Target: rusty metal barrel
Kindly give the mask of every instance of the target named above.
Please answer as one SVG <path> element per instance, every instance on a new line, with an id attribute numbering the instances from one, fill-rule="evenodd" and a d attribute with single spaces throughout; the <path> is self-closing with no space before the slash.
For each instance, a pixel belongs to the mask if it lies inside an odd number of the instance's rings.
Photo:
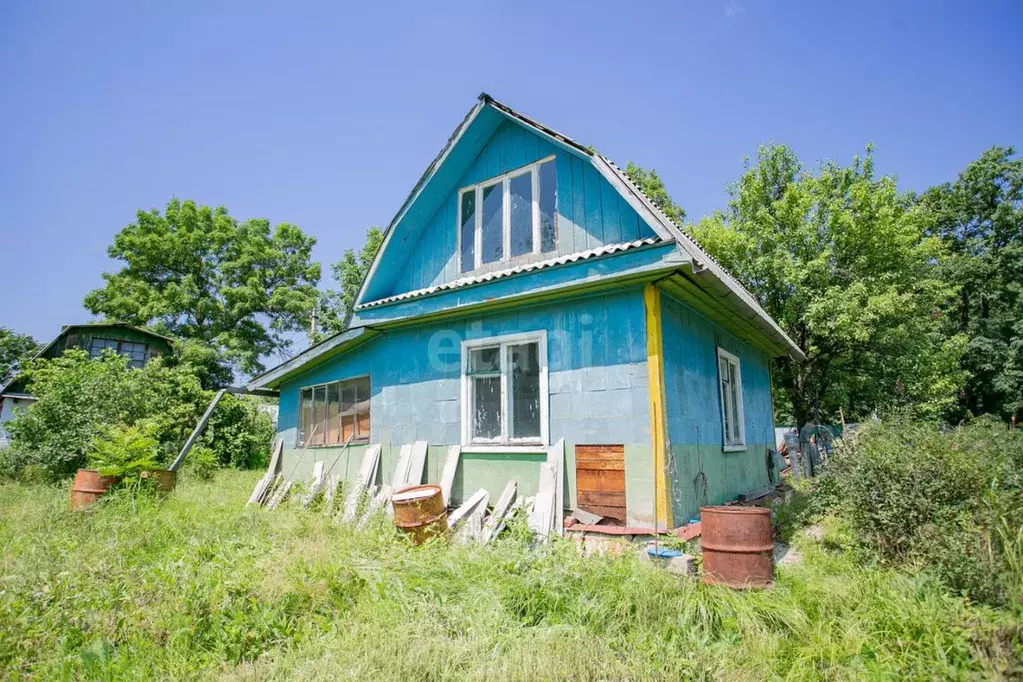
<path id="1" fill-rule="evenodd" d="M 176 472 L 169 470 L 154 470 L 150 471 L 145 471 L 140 474 L 141 478 L 151 480 L 157 492 L 166 494 L 173 491 L 176 483 Z"/>
<path id="2" fill-rule="evenodd" d="M 703 583 L 721 585 L 739 589 L 771 586 L 773 573 L 773 547 L 770 510 L 765 508 L 747 507 L 710 506 L 701 508 L 701 545 L 703 557 Z"/>
<path id="3" fill-rule="evenodd" d="M 74 480 L 69 501 L 69 510 L 83 510 L 91 505 L 110 489 L 109 488 L 118 480 L 113 476 L 103 476 L 98 471 L 87 469 L 79 469 Z"/>
<path id="4" fill-rule="evenodd" d="M 448 533 L 447 511 L 441 488 L 436 485 L 420 485 L 402 489 L 392 495 L 391 502 L 393 507 L 395 527 L 408 535 L 414 544 L 421 545 L 429 538 Z"/>

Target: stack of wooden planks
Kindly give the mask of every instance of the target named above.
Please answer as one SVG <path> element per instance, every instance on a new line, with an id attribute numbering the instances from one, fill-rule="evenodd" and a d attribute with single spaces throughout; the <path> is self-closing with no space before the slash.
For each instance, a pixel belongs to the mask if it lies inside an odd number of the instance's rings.
<path id="1" fill-rule="evenodd" d="M 428 444 L 425 440 L 402 445 L 390 484 L 376 485 L 381 460 L 381 445 L 373 444 L 365 450 L 357 476 L 349 481 L 335 474 L 334 469 L 349 445 L 350 440 L 330 464 L 317 462 L 306 494 L 300 500 L 301 507 L 308 508 L 322 496 L 324 514 L 335 523 L 363 526 L 375 515 L 384 511 L 391 513 L 390 501 L 393 493 L 423 482 Z M 460 506 L 449 513 L 448 524 L 457 541 L 488 543 L 498 536 L 517 509 L 525 508 L 529 527 L 541 541 L 564 533 L 564 511 L 565 445 L 562 439 L 548 449 L 546 461 L 541 464 L 538 492 L 535 497 L 524 499 L 518 495 L 518 481 L 510 480 L 491 509 L 489 492 L 481 488 L 468 497 Z M 248 503 L 275 509 L 287 500 L 295 483 L 293 475 L 306 450 L 298 456 L 289 476 L 280 471 L 284 441 L 276 441 L 267 473 L 257 483 Z M 461 446 L 452 446 L 448 451 L 442 472 L 440 485 L 445 502 L 450 506 L 452 490 L 461 455 Z"/>

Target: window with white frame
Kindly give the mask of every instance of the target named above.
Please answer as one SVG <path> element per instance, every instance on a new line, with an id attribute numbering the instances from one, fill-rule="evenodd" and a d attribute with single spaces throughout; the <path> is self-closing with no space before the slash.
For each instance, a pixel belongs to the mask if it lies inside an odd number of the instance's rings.
<path id="1" fill-rule="evenodd" d="M 557 239 L 557 180 L 554 156 L 459 191 L 458 231 L 460 262 L 460 272 L 469 272 L 485 265 L 509 260 L 530 253 L 545 253 L 555 250 Z"/>
<path id="2" fill-rule="evenodd" d="M 546 445 L 549 441 L 547 416 L 548 396 L 546 332 L 513 335 L 464 342 L 462 351 L 463 443 L 467 445 Z"/>
<path id="3" fill-rule="evenodd" d="M 741 373 L 739 358 L 718 347 L 717 353 L 718 359 L 719 383 L 723 430 L 723 444 L 725 449 L 741 449 L 745 447 L 745 440 Z"/>

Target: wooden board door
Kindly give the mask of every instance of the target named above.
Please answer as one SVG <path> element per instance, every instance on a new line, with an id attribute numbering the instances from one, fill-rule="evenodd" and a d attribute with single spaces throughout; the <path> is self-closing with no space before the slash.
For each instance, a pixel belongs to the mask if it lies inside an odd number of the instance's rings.
<path id="1" fill-rule="evenodd" d="M 582 510 L 597 514 L 624 524 L 626 520 L 624 445 L 575 445 L 576 467 L 576 480 L 578 507 Z"/>

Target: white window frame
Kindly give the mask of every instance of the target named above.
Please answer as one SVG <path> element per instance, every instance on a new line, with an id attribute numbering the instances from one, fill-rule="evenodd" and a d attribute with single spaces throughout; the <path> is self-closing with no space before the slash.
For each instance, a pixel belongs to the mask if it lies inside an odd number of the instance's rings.
<path id="1" fill-rule="evenodd" d="M 533 331 L 463 341 L 461 347 L 461 363 L 462 445 L 480 451 L 487 449 L 505 451 L 514 448 L 525 450 L 549 446 L 549 392 L 547 346 L 547 330 Z M 534 343 L 538 344 L 540 405 L 540 438 L 511 438 L 504 435 L 512 432 L 512 412 L 509 408 L 509 397 L 507 393 L 511 369 L 507 359 L 507 346 Z M 495 439 L 472 439 L 472 423 L 473 407 L 471 397 L 471 378 L 468 372 L 470 351 L 477 348 L 500 346 L 502 425 L 502 435 Z"/>
<path id="2" fill-rule="evenodd" d="M 482 267 L 505 263 L 513 259 L 541 253 L 541 228 L 539 171 L 541 166 L 556 159 L 556 155 L 550 155 L 540 160 L 459 190 L 456 211 L 456 245 L 458 256 L 459 274 L 466 274 Z M 511 202 L 510 181 L 527 173 L 531 174 L 533 250 L 529 252 L 511 256 Z M 482 263 L 483 190 L 498 184 L 502 184 L 502 258 L 488 263 Z M 462 196 L 469 192 L 475 193 L 474 222 L 473 267 L 469 269 L 462 268 Z M 554 227 L 554 239 L 555 247 L 552 251 L 556 251 L 558 235 L 557 212 L 555 204 Z"/>
<path id="3" fill-rule="evenodd" d="M 717 356 L 718 389 L 719 393 L 722 424 L 722 440 L 724 452 L 746 450 L 746 437 L 743 398 L 743 387 L 741 375 L 741 364 L 740 359 L 722 348 L 717 347 Z M 736 384 L 736 411 L 738 415 L 738 420 L 735 426 L 738 432 L 738 437 L 729 441 L 725 429 L 726 411 L 728 407 L 723 383 L 725 378 L 721 376 L 721 359 L 735 366 Z"/>

